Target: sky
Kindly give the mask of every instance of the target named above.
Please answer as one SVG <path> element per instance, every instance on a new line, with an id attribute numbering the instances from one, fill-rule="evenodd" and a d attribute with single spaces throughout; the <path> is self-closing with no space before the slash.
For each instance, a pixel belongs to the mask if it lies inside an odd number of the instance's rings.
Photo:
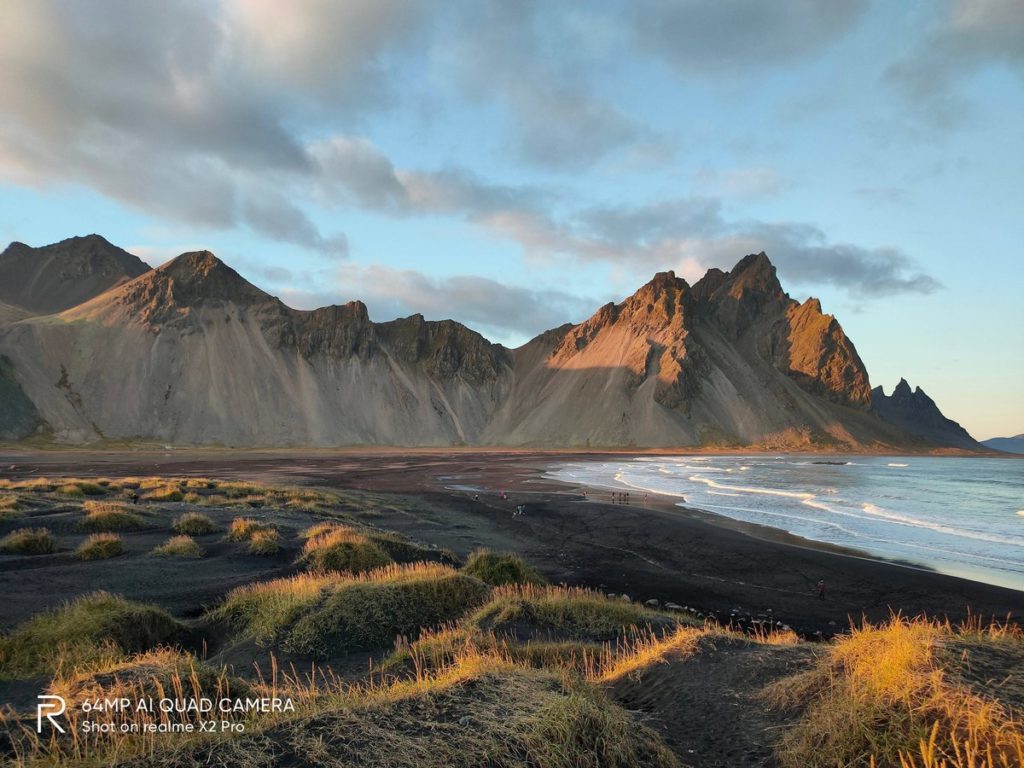
<path id="1" fill-rule="evenodd" d="M 298 309 L 362 299 L 376 321 L 420 312 L 430 319 L 453 318 L 510 347 L 627 296 L 657 272 L 671 269 L 692 283 L 711 266 L 728 269 L 747 253 L 767 251 L 786 290 L 799 301 L 814 295 L 841 323 L 867 365 L 872 384 L 890 390 L 904 376 L 980 439 L 1024 432 L 1024 0 L 776 0 L 546 2 L 525 0 L 457 0 L 441 3 L 389 0 L 165 0 L 161 2 L 4 0 L 0 14 L 0 239 L 40 245 L 95 231 L 155 266 L 186 250 L 210 249 L 253 282 Z"/>

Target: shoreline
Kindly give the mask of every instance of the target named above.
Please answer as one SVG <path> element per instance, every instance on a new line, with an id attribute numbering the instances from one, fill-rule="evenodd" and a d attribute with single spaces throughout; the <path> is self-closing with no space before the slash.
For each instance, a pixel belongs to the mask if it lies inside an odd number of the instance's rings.
<path id="1" fill-rule="evenodd" d="M 778 527 L 739 519 L 701 508 L 688 505 L 684 494 L 674 495 L 625 484 L 615 485 L 590 485 L 545 477 L 545 481 L 562 484 L 567 487 L 580 487 L 605 493 L 625 491 L 649 495 L 649 503 L 656 503 L 666 508 L 676 509 L 711 524 L 739 531 L 758 539 L 812 549 L 865 560 L 889 564 L 913 570 L 953 577 L 992 586 L 1024 592 L 1024 582 L 1019 588 L 1006 583 L 986 579 L 989 573 L 965 567 L 959 571 L 945 570 L 927 563 L 886 556 L 863 549 L 812 538 Z M 785 456 L 812 456 L 817 454 L 781 454 Z"/>

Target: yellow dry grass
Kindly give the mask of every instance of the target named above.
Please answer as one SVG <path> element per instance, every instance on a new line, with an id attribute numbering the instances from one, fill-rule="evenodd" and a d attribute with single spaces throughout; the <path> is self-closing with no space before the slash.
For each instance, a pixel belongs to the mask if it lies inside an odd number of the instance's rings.
<path id="1" fill-rule="evenodd" d="M 957 672 L 959 662 L 944 651 L 964 635 L 981 644 L 1008 642 L 1019 645 L 1024 642 L 1019 634 L 1000 626 L 955 628 L 947 624 L 921 619 L 893 618 L 884 624 L 859 628 L 837 641 L 814 669 L 775 684 L 767 692 L 774 705 L 804 709 L 800 722 L 783 737 L 778 754 L 784 767 L 903 765 L 907 768 L 1007 768 L 1024 764 L 1024 729 L 1012 710 L 996 698 L 964 683 Z"/>

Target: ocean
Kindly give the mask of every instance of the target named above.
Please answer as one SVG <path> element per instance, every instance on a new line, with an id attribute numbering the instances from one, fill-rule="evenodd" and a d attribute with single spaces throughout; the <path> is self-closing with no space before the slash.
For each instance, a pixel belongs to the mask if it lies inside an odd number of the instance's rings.
<path id="1" fill-rule="evenodd" d="M 675 496 L 681 505 L 782 530 L 808 539 L 856 549 L 871 555 L 928 567 L 945 573 L 1024 590 L 1024 460 L 950 457 L 818 456 L 699 456 L 638 457 L 624 460 L 573 462 L 551 467 L 548 478 L 613 491 L 629 491 L 632 503 L 640 503 L 644 492 Z"/>

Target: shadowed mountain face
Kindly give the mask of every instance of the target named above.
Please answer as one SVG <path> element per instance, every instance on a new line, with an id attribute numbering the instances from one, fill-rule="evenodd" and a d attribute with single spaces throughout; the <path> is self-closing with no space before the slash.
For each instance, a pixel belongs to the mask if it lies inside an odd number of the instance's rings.
<path id="1" fill-rule="evenodd" d="M 885 395 L 882 387 L 876 387 L 872 392 L 872 406 L 881 417 L 898 426 L 912 436 L 929 443 L 972 450 L 982 450 L 986 448 L 973 439 L 967 431 L 956 422 L 945 417 L 931 398 L 919 386 L 912 391 L 906 379 L 901 379 L 889 397 Z"/>
<path id="2" fill-rule="evenodd" d="M 83 237 L 75 237 L 40 248 L 33 248 L 18 242 L 11 243 L 0 256 L 0 323 L 20 311 L 25 314 L 48 314 L 61 311 L 77 305 L 113 287 L 145 273 L 151 268 L 133 255 L 113 245 L 97 234 Z"/>
<path id="3" fill-rule="evenodd" d="M 421 315 L 373 324 L 361 302 L 306 311 L 294 310 L 251 284 L 209 252 L 195 252 L 137 276 L 56 315 L 34 318 L 17 309 L 0 319 L 0 355 L 6 356 L 5 387 L 19 393 L 18 426 L 6 432 L 23 435 L 27 424 L 44 424 L 58 440 L 149 439 L 185 444 L 272 445 L 442 445 L 631 446 L 746 445 L 798 448 L 825 445 L 855 450 L 881 446 L 922 445 L 946 434 L 915 432 L 874 412 L 868 375 L 851 341 L 815 298 L 801 303 L 787 297 L 766 254 L 746 256 L 729 273 L 714 269 L 692 287 L 672 273 L 662 273 L 621 303 L 607 305 L 585 322 L 548 331 L 517 350 L 507 350 L 454 321 L 427 322 Z"/>

